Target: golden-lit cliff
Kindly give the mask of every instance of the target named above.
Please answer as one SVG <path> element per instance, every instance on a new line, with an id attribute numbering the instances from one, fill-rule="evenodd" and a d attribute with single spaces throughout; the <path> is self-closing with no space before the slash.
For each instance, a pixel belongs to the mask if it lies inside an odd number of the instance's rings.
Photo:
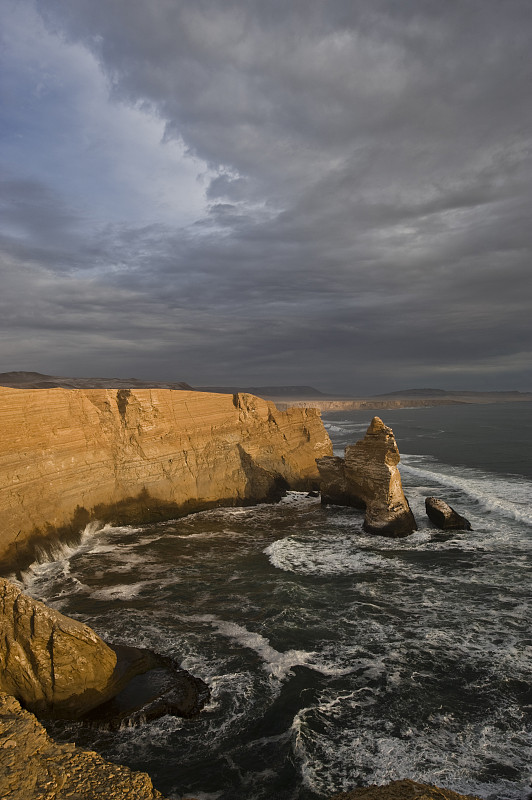
<path id="1" fill-rule="evenodd" d="M 23 390 L 0 387 L 0 559 L 11 563 L 27 552 L 28 543 L 61 532 L 78 529 L 92 519 L 119 521 L 144 521 L 171 517 L 183 512 L 224 504 L 239 504 L 275 498 L 282 487 L 306 489 L 319 482 L 315 459 L 332 453 L 332 446 L 316 409 L 296 408 L 278 411 L 274 404 L 247 394 L 227 395 L 160 389 L 47 389 Z"/>

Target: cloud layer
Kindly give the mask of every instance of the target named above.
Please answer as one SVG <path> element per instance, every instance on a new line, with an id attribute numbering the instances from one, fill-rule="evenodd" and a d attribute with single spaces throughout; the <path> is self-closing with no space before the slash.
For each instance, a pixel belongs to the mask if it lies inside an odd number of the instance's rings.
<path id="1" fill-rule="evenodd" d="M 471 389 L 507 388 L 532 389 L 530 374 L 532 59 L 529 43 L 532 9 L 528 2 L 481 0 L 466 3 L 315 0 L 289 3 L 242 0 L 44 0 L 9 2 L 3 56 L 2 222 L 0 226 L 1 324 L 5 331 L 3 368 L 183 380 L 193 383 L 306 383 L 330 391 L 363 393 L 426 385 Z"/>

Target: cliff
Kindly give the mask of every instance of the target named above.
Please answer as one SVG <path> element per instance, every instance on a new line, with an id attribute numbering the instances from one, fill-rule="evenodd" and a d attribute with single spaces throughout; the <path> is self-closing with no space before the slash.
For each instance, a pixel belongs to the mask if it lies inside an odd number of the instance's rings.
<path id="1" fill-rule="evenodd" d="M 246 394 L 226 395 L 159 389 L 23 390 L 0 387 L 0 559 L 4 570 L 22 563 L 35 543 L 79 530 L 90 520 L 137 522 L 171 518 L 183 513 L 222 504 L 242 504 L 277 498 L 283 488 L 307 489 L 319 483 L 315 459 L 332 453 L 332 446 L 316 409 L 292 408 L 280 413 L 274 404 Z"/>

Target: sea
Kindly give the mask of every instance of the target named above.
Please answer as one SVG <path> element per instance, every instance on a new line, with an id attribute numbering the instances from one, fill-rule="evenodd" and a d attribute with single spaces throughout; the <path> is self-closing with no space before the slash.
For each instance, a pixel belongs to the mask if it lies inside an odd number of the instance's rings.
<path id="1" fill-rule="evenodd" d="M 510 403 L 330 413 L 322 415 L 337 454 L 363 436 L 375 412 L 393 429 L 400 450 L 402 483 L 420 529 L 406 538 L 393 539 L 364 534 L 360 510 L 320 505 L 320 499 L 290 491 L 280 503 L 211 510 L 168 522 L 133 527 L 90 524 L 77 545 L 42 554 L 23 576 L 27 593 L 92 626 L 106 640 L 151 648 L 175 659 L 210 685 L 212 697 L 200 716 L 187 720 L 167 716 L 140 726 L 105 732 L 76 722 L 47 724 L 54 738 L 96 750 L 106 758 L 149 773 L 157 789 L 173 800 L 324 800 L 336 792 L 408 777 L 490 800 L 523 800 L 530 797 L 532 672 L 531 560 L 532 540 L 532 403 Z M 424 497 L 439 496 L 470 520 L 473 530 L 444 532 L 433 528 L 424 512 Z"/>

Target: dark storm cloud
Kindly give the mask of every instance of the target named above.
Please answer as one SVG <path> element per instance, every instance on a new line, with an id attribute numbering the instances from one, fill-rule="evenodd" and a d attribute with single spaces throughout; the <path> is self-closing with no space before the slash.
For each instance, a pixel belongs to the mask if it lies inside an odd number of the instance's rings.
<path id="1" fill-rule="evenodd" d="M 95 53 L 107 77 L 114 101 L 144 108 L 164 121 L 166 143 L 176 140 L 207 165 L 206 212 L 192 224 L 119 222 L 84 225 L 44 188 L 20 181 L 8 195 L 4 243 L 10 259 L 8 315 L 18 330 L 42 332 L 51 348 L 62 330 L 85 355 L 86 371 L 119 370 L 164 378 L 175 368 L 189 382 L 314 382 L 326 389 L 362 392 L 430 382 L 451 387 L 532 387 L 528 377 L 532 175 L 532 58 L 530 50 L 532 7 L 528 2 L 337 2 L 243 2 L 138 0 L 45 0 L 39 4 L 49 29 Z M 81 364 L 61 342 L 62 364 Z"/>

